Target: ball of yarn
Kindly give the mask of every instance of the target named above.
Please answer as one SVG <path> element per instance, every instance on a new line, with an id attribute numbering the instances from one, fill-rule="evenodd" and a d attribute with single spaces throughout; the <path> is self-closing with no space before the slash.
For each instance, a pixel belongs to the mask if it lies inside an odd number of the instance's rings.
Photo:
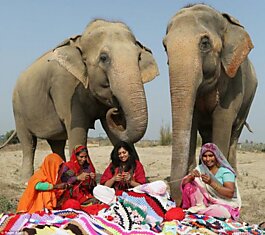
<path id="1" fill-rule="evenodd" d="M 165 219 L 167 221 L 175 220 L 179 220 L 179 221 L 184 219 L 185 218 L 185 214 L 182 208 L 178 207 L 175 207 L 170 209 L 166 212 L 164 220 Z"/>
<path id="2" fill-rule="evenodd" d="M 81 209 L 81 205 L 80 205 L 79 201 L 78 201 L 74 199 L 69 199 L 67 200 L 63 203 L 62 208 L 64 210 L 68 208 L 72 208 L 73 209 L 79 210 Z"/>

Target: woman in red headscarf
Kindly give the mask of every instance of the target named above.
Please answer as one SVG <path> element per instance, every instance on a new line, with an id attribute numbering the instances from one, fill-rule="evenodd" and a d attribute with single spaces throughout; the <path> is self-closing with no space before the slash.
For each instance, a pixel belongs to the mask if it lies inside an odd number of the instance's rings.
<path id="1" fill-rule="evenodd" d="M 95 177 L 96 177 L 95 169 L 91 160 L 89 156 L 88 151 L 86 146 L 79 145 L 74 148 L 71 156 L 70 161 L 66 162 L 63 166 L 60 173 L 61 177 L 61 181 L 67 183 L 68 186 L 64 193 L 61 197 L 58 203 L 58 207 L 64 209 L 69 208 L 80 209 L 82 205 L 89 204 L 89 201 L 94 198 L 92 194 L 93 189 L 96 185 Z"/>

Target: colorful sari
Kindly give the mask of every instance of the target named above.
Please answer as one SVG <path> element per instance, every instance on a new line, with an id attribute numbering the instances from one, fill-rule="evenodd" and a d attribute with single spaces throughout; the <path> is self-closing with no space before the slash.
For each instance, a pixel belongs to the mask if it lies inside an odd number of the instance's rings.
<path id="1" fill-rule="evenodd" d="M 46 209 L 44 208 L 51 210 L 56 208 L 57 200 L 63 190 L 54 189 L 46 191 L 39 191 L 35 189 L 36 184 L 40 182 L 47 182 L 53 185 L 55 185 L 57 182 L 58 173 L 60 166 L 63 162 L 62 158 L 58 154 L 53 153 L 48 155 L 44 160 L 41 166 L 28 181 L 28 185 L 22 196 L 20 200 L 17 208 L 17 212 L 25 212 L 32 213 Z"/>
<path id="2" fill-rule="evenodd" d="M 77 160 L 77 154 L 78 152 L 87 150 L 86 146 L 79 146 L 73 150 L 70 160 L 64 164 L 61 170 L 61 181 L 66 183 L 68 184 L 68 188 L 64 191 L 64 193 L 61 197 L 59 204 L 59 206 L 62 206 L 68 199 L 68 201 L 67 205 L 69 203 L 69 199 L 73 199 L 77 201 L 82 205 L 82 204 L 88 202 L 90 198 L 91 200 L 93 197 L 92 192 L 94 187 L 96 186 L 96 181 L 90 177 L 86 180 L 85 181 L 81 181 L 77 180 L 77 176 L 81 174 L 83 172 L 91 173 L 91 172 L 95 173 L 95 169 L 89 155 L 87 161 L 85 162 L 83 166 L 80 166 Z"/>
<path id="3" fill-rule="evenodd" d="M 241 207 L 241 199 L 238 188 L 236 178 L 235 181 L 235 192 L 233 198 L 229 199 L 222 196 L 214 189 L 209 185 L 204 183 L 201 179 L 201 177 L 197 177 L 191 182 L 187 183 L 183 186 L 183 181 L 189 176 L 185 176 L 183 180 L 181 185 L 182 195 L 182 206 L 184 209 L 188 209 L 192 212 L 202 214 L 211 215 L 217 217 L 239 219 L 239 211 Z M 215 156 L 220 166 L 225 168 L 229 171 L 236 176 L 235 172 L 222 153 L 214 143 L 208 143 L 202 146 L 199 158 L 201 162 L 201 164 L 195 168 L 202 174 L 206 174 L 211 176 L 212 180 L 220 184 L 215 176 L 202 161 L 202 157 L 204 153 L 208 151 L 212 152 Z"/>

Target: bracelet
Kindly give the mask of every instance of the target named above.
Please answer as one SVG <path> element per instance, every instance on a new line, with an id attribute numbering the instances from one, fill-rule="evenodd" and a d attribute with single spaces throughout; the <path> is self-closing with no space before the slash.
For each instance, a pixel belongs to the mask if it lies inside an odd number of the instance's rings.
<path id="1" fill-rule="evenodd" d="M 217 183 L 215 182 L 213 186 L 212 186 L 214 190 L 218 191 L 219 188 L 220 190 L 221 186 Z"/>

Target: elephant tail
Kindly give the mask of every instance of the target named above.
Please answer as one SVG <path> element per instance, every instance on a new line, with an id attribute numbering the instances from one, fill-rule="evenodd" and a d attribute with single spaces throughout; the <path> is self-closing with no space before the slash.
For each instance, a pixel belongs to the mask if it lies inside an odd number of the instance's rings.
<path id="1" fill-rule="evenodd" d="M 17 132 L 15 129 L 12 134 L 10 136 L 5 142 L 4 144 L 0 146 L 0 149 L 4 148 L 12 139 L 16 136 Z"/>
<path id="2" fill-rule="evenodd" d="M 245 125 L 249 132 L 253 133 L 253 132 L 249 124 L 245 121 L 244 125 Z"/>

